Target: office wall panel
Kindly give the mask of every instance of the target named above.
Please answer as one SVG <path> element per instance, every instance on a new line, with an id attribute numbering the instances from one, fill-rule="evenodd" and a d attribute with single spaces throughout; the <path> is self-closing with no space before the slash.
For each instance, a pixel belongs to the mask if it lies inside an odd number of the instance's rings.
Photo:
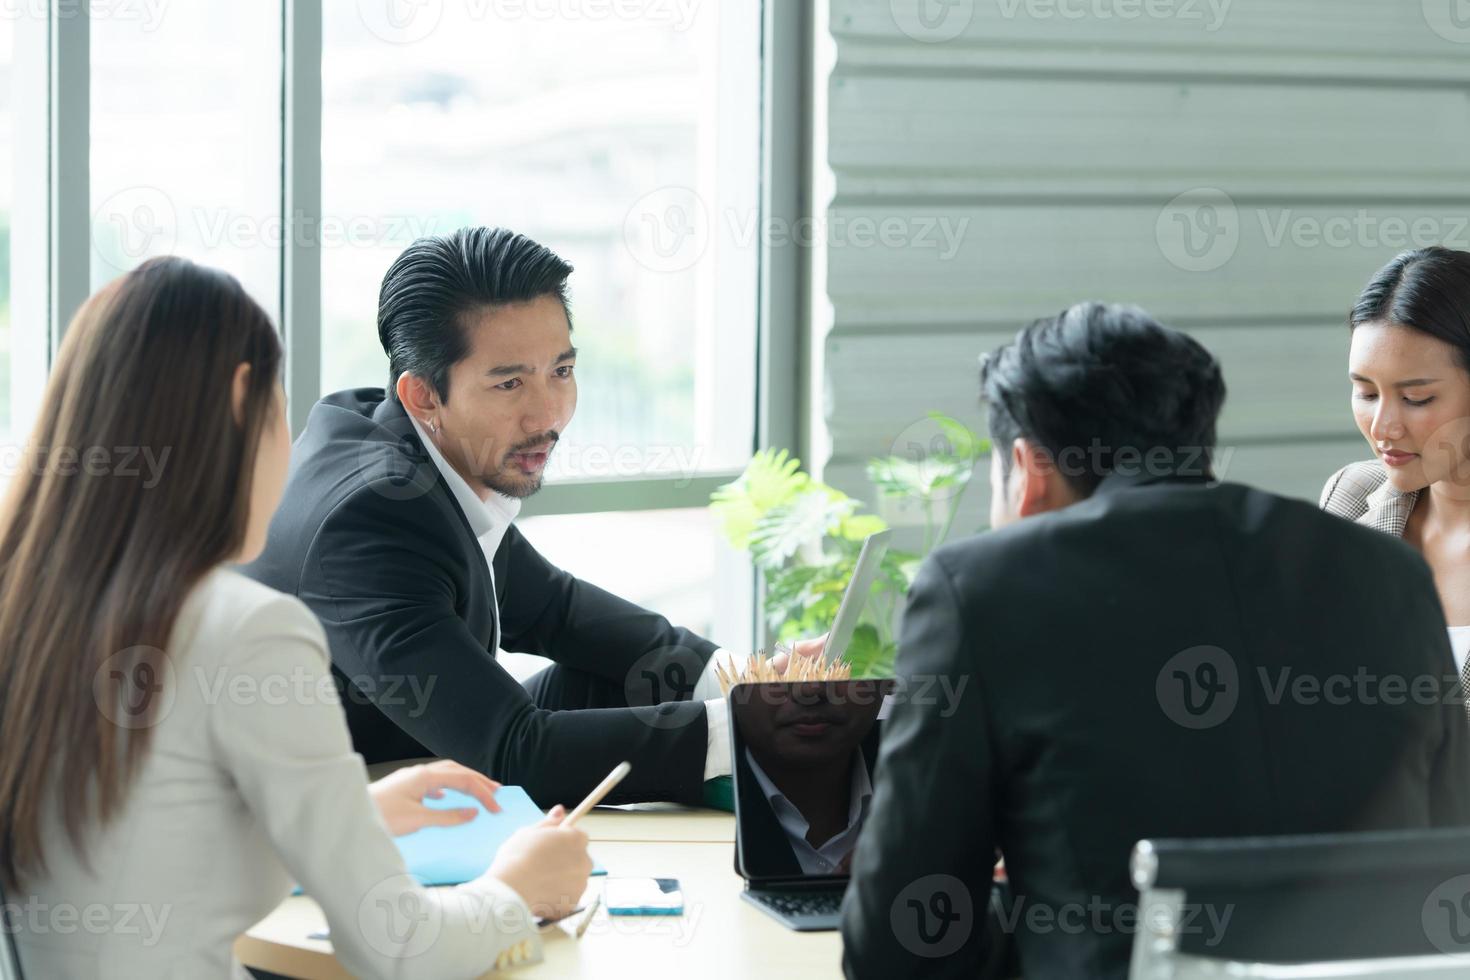
<path id="1" fill-rule="evenodd" d="M 985 431 L 976 396 L 976 358 L 1029 321 L 1085 299 L 1135 303 L 1198 337 L 1221 358 L 1231 393 L 1221 426 L 1225 476 L 1312 500 L 1333 468 L 1367 454 L 1348 415 L 1345 314 L 1371 273 L 1403 249 L 1439 242 L 1470 251 L 1470 20 L 1457 0 L 968 0 L 830 0 L 828 26 L 836 50 L 825 86 L 828 125 L 817 146 L 832 185 L 810 242 L 824 253 L 816 285 L 830 305 L 819 348 L 829 452 L 813 462 L 835 486 L 870 497 L 863 461 L 926 438 L 925 413 L 941 410 Z M 959 527 L 982 524 L 987 493 L 983 474 L 966 499 Z M 919 512 L 883 503 L 893 518 L 912 526 Z"/>

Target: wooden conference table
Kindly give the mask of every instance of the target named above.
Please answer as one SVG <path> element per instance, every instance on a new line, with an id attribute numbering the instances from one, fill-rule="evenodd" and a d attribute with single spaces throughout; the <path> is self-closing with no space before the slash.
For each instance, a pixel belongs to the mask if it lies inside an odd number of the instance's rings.
<path id="1" fill-rule="evenodd" d="M 590 836 L 593 856 L 614 876 L 678 877 L 686 903 L 683 916 L 611 917 L 600 907 L 580 941 L 555 925 L 542 930 L 544 962 L 484 976 L 545 977 L 642 977 L 684 976 L 840 977 L 841 941 L 837 932 L 805 933 L 792 932 L 739 897 L 744 883 L 733 870 L 734 816 L 728 813 L 654 804 L 630 809 L 597 808 L 580 823 Z M 292 896 L 235 942 L 235 954 L 243 965 L 305 980 L 337 980 L 351 976 L 335 961 L 330 942 L 307 937 L 326 926 L 321 910 L 309 896 Z M 591 888 L 601 888 L 602 878 L 593 878 Z"/>

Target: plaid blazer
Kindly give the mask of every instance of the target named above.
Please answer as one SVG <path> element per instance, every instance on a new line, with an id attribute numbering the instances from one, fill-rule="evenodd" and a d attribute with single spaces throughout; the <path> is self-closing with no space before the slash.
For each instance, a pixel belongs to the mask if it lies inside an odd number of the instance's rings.
<path id="1" fill-rule="evenodd" d="M 1350 464 L 1341 469 L 1327 483 L 1320 498 L 1320 507 L 1329 513 L 1402 538 L 1410 515 L 1419 497 L 1419 491 L 1404 493 L 1397 490 L 1387 481 L 1387 468 L 1377 459 Z"/>
<path id="2" fill-rule="evenodd" d="M 1337 472 L 1325 485 L 1320 501 L 1320 507 L 1330 513 L 1402 538 L 1410 515 L 1422 491 L 1401 492 L 1388 483 L 1386 466 L 1375 459 L 1350 464 Z M 1461 685 L 1465 696 L 1464 709 L 1470 719 L 1470 659 L 1461 671 Z"/>

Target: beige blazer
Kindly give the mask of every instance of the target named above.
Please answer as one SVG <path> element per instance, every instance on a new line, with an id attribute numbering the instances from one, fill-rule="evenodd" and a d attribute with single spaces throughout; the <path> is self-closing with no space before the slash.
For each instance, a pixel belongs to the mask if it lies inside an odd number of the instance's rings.
<path id="1" fill-rule="evenodd" d="M 1386 466 L 1375 459 L 1349 464 L 1327 481 L 1320 499 L 1320 506 L 1328 512 L 1401 538 L 1404 534 L 1411 513 L 1422 491 L 1400 492 L 1388 482 Z M 1465 696 L 1465 712 L 1470 718 L 1470 660 L 1467 660 L 1461 675 L 1461 683 Z"/>
<path id="2" fill-rule="evenodd" d="M 298 881 L 323 907 L 337 957 L 354 976 L 469 978 L 511 960 L 540 957 L 540 946 L 529 911 L 508 885 L 485 879 L 452 888 L 424 889 L 411 879 L 372 801 L 361 756 L 354 752 L 331 675 L 324 631 L 304 604 L 232 571 L 210 573 L 186 600 L 171 639 L 150 750 L 121 813 L 106 826 L 90 828 L 86 863 L 65 837 L 53 795 L 44 834 L 48 873 L 6 896 L 25 977 L 88 980 L 223 978 L 239 972 L 230 952 L 234 938 L 273 909 Z"/>
<path id="3" fill-rule="evenodd" d="M 1401 493 L 1388 482 L 1386 466 L 1376 459 L 1349 464 L 1327 481 L 1320 499 L 1321 508 L 1336 515 L 1402 538 L 1410 515 L 1419 497 L 1419 492 Z"/>

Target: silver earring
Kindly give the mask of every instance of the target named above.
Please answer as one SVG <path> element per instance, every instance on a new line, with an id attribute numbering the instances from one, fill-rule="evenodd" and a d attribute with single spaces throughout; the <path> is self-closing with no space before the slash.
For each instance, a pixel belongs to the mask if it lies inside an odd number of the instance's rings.
<path id="1" fill-rule="evenodd" d="M 437 423 L 433 420 L 429 420 L 429 423 L 428 423 L 431 433 L 437 435 L 438 429 Z"/>

